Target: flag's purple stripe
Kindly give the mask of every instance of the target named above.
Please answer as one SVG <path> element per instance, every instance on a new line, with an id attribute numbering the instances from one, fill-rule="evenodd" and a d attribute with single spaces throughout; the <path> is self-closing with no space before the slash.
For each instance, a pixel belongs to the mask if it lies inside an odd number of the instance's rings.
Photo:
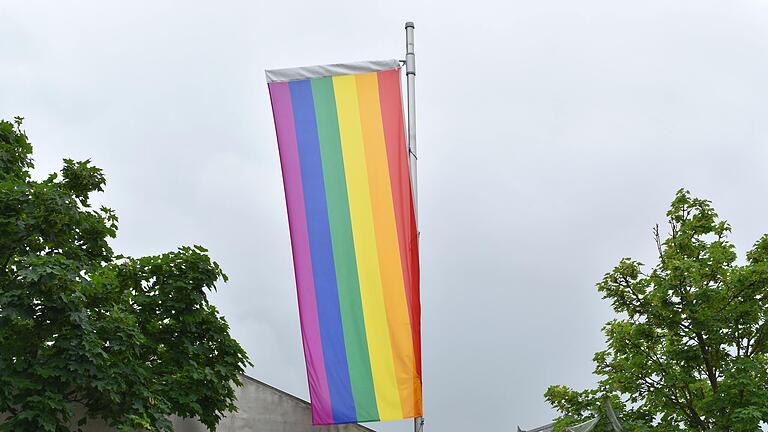
<path id="1" fill-rule="evenodd" d="M 312 404 L 313 423 L 318 424 L 333 423 L 333 417 L 320 331 L 305 207 L 300 165 L 291 99 L 288 83 L 271 83 L 269 86 L 278 141 L 286 198 L 298 295 L 300 318 L 302 330 L 302 337 Z"/>
<path id="2" fill-rule="evenodd" d="M 308 79 L 289 83 L 301 172 L 310 248 L 322 343 L 333 415 L 335 423 L 347 423 L 356 421 L 356 411 L 351 388 L 339 301 L 339 293 L 336 276 L 322 164 L 311 83 Z"/>

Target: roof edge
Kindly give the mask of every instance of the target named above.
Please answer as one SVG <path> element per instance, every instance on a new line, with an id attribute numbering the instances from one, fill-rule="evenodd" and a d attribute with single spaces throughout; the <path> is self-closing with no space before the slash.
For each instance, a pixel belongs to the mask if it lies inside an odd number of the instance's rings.
<path id="1" fill-rule="evenodd" d="M 280 394 L 296 401 L 311 408 L 311 403 L 299 397 L 280 389 L 266 383 L 260 380 L 245 374 L 241 374 L 241 377 L 247 380 L 263 386 L 268 388 Z M 365 426 L 359 423 L 353 423 L 367 431 L 376 432 L 376 431 Z"/>

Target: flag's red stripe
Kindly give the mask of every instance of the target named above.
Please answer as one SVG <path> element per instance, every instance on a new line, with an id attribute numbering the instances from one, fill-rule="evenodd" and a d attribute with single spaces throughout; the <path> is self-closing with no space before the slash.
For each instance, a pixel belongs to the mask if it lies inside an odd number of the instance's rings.
<path id="1" fill-rule="evenodd" d="M 380 103 L 388 160 L 401 259 L 410 318 L 416 364 L 415 379 L 416 395 L 415 401 L 417 415 L 421 415 L 421 347 L 418 242 L 418 235 L 415 218 L 404 129 L 399 70 L 378 72 Z"/>

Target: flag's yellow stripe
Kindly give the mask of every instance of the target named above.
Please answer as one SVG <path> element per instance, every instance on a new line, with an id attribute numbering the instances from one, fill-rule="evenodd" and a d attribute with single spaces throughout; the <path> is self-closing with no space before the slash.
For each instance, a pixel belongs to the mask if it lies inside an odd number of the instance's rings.
<path id="1" fill-rule="evenodd" d="M 414 417 L 414 387 L 415 363 L 409 315 L 398 239 L 386 146 L 382 121 L 377 72 L 356 75 L 363 138 L 365 146 L 365 153 L 379 262 L 380 271 L 392 347 L 395 370 L 404 417 Z"/>
<path id="2" fill-rule="evenodd" d="M 373 212 L 369 184 L 369 174 L 367 168 L 355 75 L 333 77 L 344 167 L 349 199 L 350 213 L 367 338 L 378 411 L 381 420 L 400 419 L 403 415 L 394 364 L 384 296 L 380 271 Z"/>

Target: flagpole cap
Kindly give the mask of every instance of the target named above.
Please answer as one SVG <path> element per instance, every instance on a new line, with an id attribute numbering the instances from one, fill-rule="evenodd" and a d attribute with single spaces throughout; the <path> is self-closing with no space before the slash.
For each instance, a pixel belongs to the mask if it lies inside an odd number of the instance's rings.
<path id="1" fill-rule="evenodd" d="M 415 26 L 413 22 L 410 21 L 405 23 L 405 28 L 415 28 Z"/>

